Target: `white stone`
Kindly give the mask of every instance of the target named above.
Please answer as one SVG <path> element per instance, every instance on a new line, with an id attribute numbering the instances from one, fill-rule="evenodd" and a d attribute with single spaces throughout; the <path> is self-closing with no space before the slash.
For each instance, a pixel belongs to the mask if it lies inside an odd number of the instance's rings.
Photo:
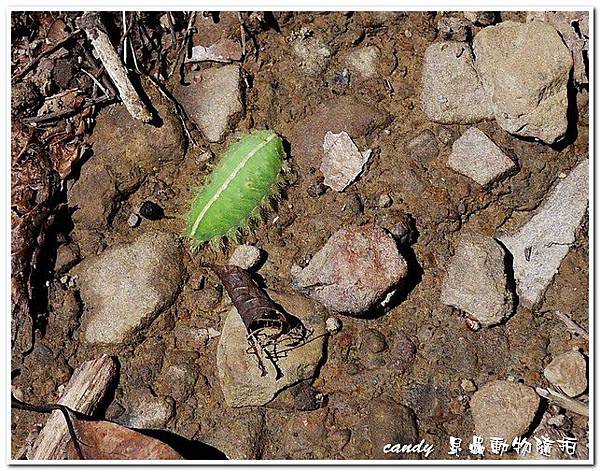
<path id="1" fill-rule="evenodd" d="M 448 160 L 447 165 L 454 170 L 472 179 L 480 185 L 485 186 L 504 177 L 512 170 L 516 168 L 515 164 L 487 135 L 477 128 L 471 127 L 458 139 L 453 143 L 452 152 Z"/>
<path id="2" fill-rule="evenodd" d="M 475 70 L 473 54 L 469 44 L 462 42 L 441 42 L 432 44 L 426 49 L 423 62 L 421 104 L 422 109 L 429 119 L 436 122 L 448 124 L 470 124 L 494 117 L 489 97 L 485 91 Z"/>
<path id="3" fill-rule="evenodd" d="M 324 177 L 324 184 L 336 191 L 341 192 L 356 179 L 363 169 L 371 154 L 371 149 L 361 153 L 356 145 L 346 131 L 336 134 L 328 131 L 325 135 L 323 144 L 324 156 L 320 169 Z"/>
<path id="4" fill-rule="evenodd" d="M 229 265 L 234 265 L 246 270 L 249 270 L 256 266 L 256 264 L 260 261 L 261 255 L 261 251 L 257 247 L 250 245 L 243 244 L 237 247 L 232 255 L 229 260 Z"/>
<path id="5" fill-rule="evenodd" d="M 375 46 L 365 46 L 351 51 L 348 55 L 347 59 L 349 67 L 359 75 L 362 79 L 369 79 L 375 77 L 377 74 L 377 67 L 380 56 L 380 50 Z"/>
<path id="6" fill-rule="evenodd" d="M 512 254 L 514 274 L 520 302 L 527 307 L 531 307 L 538 303 L 557 272 L 563 259 L 567 254 L 571 245 L 575 242 L 575 232 L 579 226 L 586 212 L 588 204 L 588 172 L 589 163 L 586 158 L 565 178 L 560 181 L 551 191 L 533 217 L 516 232 L 509 234 L 500 234 L 498 238 Z"/>

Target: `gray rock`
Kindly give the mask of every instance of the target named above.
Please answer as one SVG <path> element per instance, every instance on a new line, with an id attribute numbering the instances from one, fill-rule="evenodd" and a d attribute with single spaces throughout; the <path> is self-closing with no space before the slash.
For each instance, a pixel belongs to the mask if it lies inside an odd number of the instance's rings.
<path id="1" fill-rule="evenodd" d="M 243 244 L 236 247 L 236 248 L 229 260 L 229 265 L 234 265 L 247 270 L 251 269 L 257 265 L 261 258 L 261 251 L 257 247 L 250 245 Z"/>
<path id="2" fill-rule="evenodd" d="M 471 127 L 458 139 L 453 143 L 452 152 L 448 160 L 447 165 L 457 172 L 471 178 L 480 185 L 485 186 L 501 179 L 517 167 L 515 163 L 484 133 L 475 127 Z"/>
<path id="3" fill-rule="evenodd" d="M 589 80 L 587 75 L 586 66 L 587 57 L 589 53 L 589 11 L 534 11 L 527 14 L 527 21 L 531 21 L 536 20 L 545 21 L 551 24 L 557 29 L 566 45 L 571 50 L 573 58 L 573 80 L 580 84 L 587 84 Z"/>
<path id="4" fill-rule="evenodd" d="M 191 74 L 191 85 L 177 88 L 174 93 L 181 102 L 187 112 L 210 142 L 217 142 L 222 140 L 226 132 L 237 123 L 243 112 L 243 105 L 240 87 L 240 66 L 233 64 L 222 66 L 214 66 Z"/>
<path id="5" fill-rule="evenodd" d="M 513 296 L 509 289 L 504 263 L 505 253 L 501 246 L 492 238 L 473 233 L 466 233 L 462 237 L 450 262 L 443 284 L 441 294 L 441 300 L 444 304 L 455 307 L 468 313 L 470 317 L 477 320 L 486 326 L 491 326 L 501 323 L 513 313 Z"/>
<path id="6" fill-rule="evenodd" d="M 497 12 L 493 11 L 466 11 L 464 14 L 465 18 L 472 22 L 474 24 L 478 26 L 489 26 L 493 24 L 497 21 L 498 17 Z"/>
<path id="7" fill-rule="evenodd" d="M 540 399 L 533 389 L 522 384 L 499 380 L 495 380 L 484 384 L 474 395 L 470 402 L 471 411 L 476 435 L 482 437 L 502 437 L 510 444 L 514 438 L 522 436 L 528 429 L 539 407 Z"/>
<path id="8" fill-rule="evenodd" d="M 315 339 L 307 342 L 296 348 L 289 350 L 286 356 L 278 360 L 278 365 L 283 375 L 278 380 L 273 365 L 263 356 L 262 360 L 269 374 L 262 376 L 255 357 L 247 353 L 248 345 L 247 337 L 248 333 L 236 309 L 232 308 L 226 316 L 217 351 L 217 365 L 221 386 L 226 403 L 231 407 L 256 406 L 264 405 L 273 399 L 279 391 L 302 380 L 312 378 L 323 355 L 323 337 L 318 337 L 325 332 L 325 323 L 309 301 L 301 296 L 270 292 L 272 299 L 283 307 L 286 311 L 300 320 L 306 329 L 312 332 L 311 337 Z"/>
<path id="9" fill-rule="evenodd" d="M 471 32 L 471 27 L 469 22 L 465 19 L 454 17 L 442 17 L 439 21 L 437 27 L 440 37 L 445 40 L 462 41 L 466 41 L 470 38 Z"/>
<path id="10" fill-rule="evenodd" d="M 570 245 L 575 242 L 575 233 L 585 215 L 588 203 L 588 169 L 589 163 L 587 159 L 577 165 L 573 171 L 555 186 L 532 218 L 517 231 L 509 234 L 501 234 L 498 238 L 512 254 L 514 274 L 520 302 L 524 305 L 530 307 L 538 303 L 558 270 L 563 259 L 567 255 Z"/>
<path id="11" fill-rule="evenodd" d="M 113 247 L 99 255 L 85 259 L 73 272 L 77 275 L 82 299 L 85 305 L 85 311 L 82 322 L 83 340 L 89 343 L 116 344 L 125 342 L 133 333 L 146 326 L 173 302 L 181 286 L 184 271 L 180 246 L 177 240 L 170 234 L 158 232 L 146 232 L 132 242 Z"/>
<path id="12" fill-rule="evenodd" d="M 342 313 L 359 316 L 383 299 L 386 293 L 407 275 L 407 263 L 399 253 L 394 239 L 379 227 L 372 223 L 364 226 L 338 230 L 314 256 L 306 267 L 292 276 L 292 284 L 295 288 L 321 303 L 329 309 Z"/>
<path id="13" fill-rule="evenodd" d="M 566 394 L 571 397 L 575 397 L 581 394 L 586 390 L 588 385 L 587 376 L 587 363 L 585 357 L 580 353 L 576 351 L 570 351 L 557 356 L 552 361 L 544 370 L 544 375 L 549 382 L 558 387 Z"/>
<path id="14" fill-rule="evenodd" d="M 554 27 L 549 24 L 536 21 L 525 23 L 506 21 L 497 25 L 484 28 L 474 38 L 473 46 L 476 58 L 475 65 L 485 89 L 491 98 L 494 114 L 499 125 L 508 132 L 520 136 L 536 138 L 551 145 L 564 137 L 567 127 L 567 84 L 573 61 L 569 50 Z"/>
<path id="15" fill-rule="evenodd" d="M 349 67 L 359 75 L 362 79 L 369 79 L 375 77 L 377 74 L 377 69 L 381 54 L 379 49 L 375 46 L 364 46 L 351 51 L 348 55 L 347 60 Z"/>
<path id="16" fill-rule="evenodd" d="M 126 404 L 126 412 L 118 417 L 117 423 L 129 427 L 143 429 L 162 429 L 174 415 L 174 402 L 172 398 L 158 397 L 151 394 L 149 390 L 132 392 L 131 396 L 125 398 Z"/>
<path id="17" fill-rule="evenodd" d="M 490 119 L 494 116 L 489 97 L 485 91 L 475 70 L 473 54 L 469 44 L 462 42 L 441 42 L 430 45 L 425 52 L 422 79 L 421 107 L 430 120 L 441 123 L 448 124 L 460 123 L 465 124 L 475 123 L 485 119 Z"/>
<path id="18" fill-rule="evenodd" d="M 336 191 L 341 192 L 356 179 L 363 169 L 371 154 L 370 148 L 363 152 L 359 151 L 357 146 L 345 131 L 338 134 L 327 131 L 324 137 L 323 147 L 324 155 L 320 168 L 324 178 L 324 184 Z"/>
<path id="19" fill-rule="evenodd" d="M 439 152 L 437 140 L 435 134 L 429 130 L 425 130 L 420 133 L 407 144 L 407 149 L 413 159 L 419 163 L 426 163 L 436 158 Z"/>

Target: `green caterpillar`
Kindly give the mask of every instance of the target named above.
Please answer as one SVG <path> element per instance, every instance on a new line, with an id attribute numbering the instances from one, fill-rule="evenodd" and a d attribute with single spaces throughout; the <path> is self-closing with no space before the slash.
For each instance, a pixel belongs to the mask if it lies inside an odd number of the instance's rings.
<path id="1" fill-rule="evenodd" d="M 214 245 L 220 245 L 223 238 L 237 242 L 240 232 L 248 232 L 252 224 L 262 219 L 262 211 L 278 193 L 283 183 L 287 166 L 284 160 L 285 154 L 281 138 L 271 130 L 261 130 L 239 137 L 229 145 L 219 162 L 210 175 L 206 183 L 193 200 L 187 220 L 187 227 L 184 235 L 189 239 L 194 250 L 207 241 Z"/>

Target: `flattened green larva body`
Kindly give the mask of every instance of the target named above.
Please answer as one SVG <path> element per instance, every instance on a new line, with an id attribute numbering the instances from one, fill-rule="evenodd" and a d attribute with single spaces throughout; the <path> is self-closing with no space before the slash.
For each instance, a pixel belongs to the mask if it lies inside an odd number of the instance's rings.
<path id="1" fill-rule="evenodd" d="M 248 229 L 250 223 L 261 218 L 261 210 L 278 191 L 283 180 L 284 160 L 285 154 L 281 138 L 271 131 L 264 130 L 254 132 L 240 137 L 230 144 L 214 169 L 209 176 L 207 182 L 194 199 L 188 217 L 185 235 L 190 239 L 192 247 L 196 248 L 204 242 L 218 242 L 224 237 L 235 240 L 240 230 Z"/>

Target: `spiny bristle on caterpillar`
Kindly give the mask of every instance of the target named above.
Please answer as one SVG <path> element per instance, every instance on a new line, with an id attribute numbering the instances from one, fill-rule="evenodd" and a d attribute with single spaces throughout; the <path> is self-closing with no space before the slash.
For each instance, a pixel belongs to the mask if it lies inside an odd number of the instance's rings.
<path id="1" fill-rule="evenodd" d="M 262 129 L 239 137 L 228 146 L 221 158 L 194 199 L 188 217 L 185 235 L 189 240 L 194 251 L 207 241 L 213 249 L 221 249 L 226 241 L 237 242 L 244 233 L 249 233 L 264 217 L 264 212 L 271 207 L 272 202 L 277 200 L 285 182 L 285 173 L 289 171 L 281 138 L 272 131 Z"/>

